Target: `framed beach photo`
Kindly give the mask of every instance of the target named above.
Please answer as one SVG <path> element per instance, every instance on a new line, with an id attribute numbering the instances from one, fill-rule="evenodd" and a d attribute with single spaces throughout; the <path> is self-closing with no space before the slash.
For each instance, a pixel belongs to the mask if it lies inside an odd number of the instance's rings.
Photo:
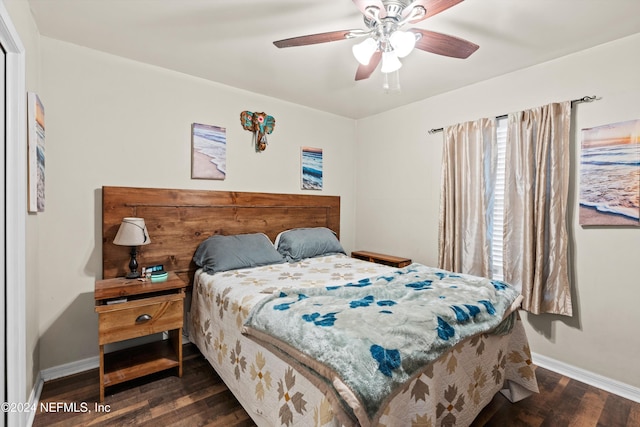
<path id="1" fill-rule="evenodd" d="M 311 190 L 322 190 L 323 186 L 323 151 L 321 148 L 301 147 L 301 188 Z"/>
<path id="2" fill-rule="evenodd" d="M 38 95 L 30 92 L 27 96 L 28 100 L 28 136 L 28 212 L 43 212 L 45 205 L 45 138 L 44 107 Z"/>
<path id="3" fill-rule="evenodd" d="M 587 226 L 593 225 L 606 226 L 640 226 L 640 120 L 632 120 L 582 130 L 580 175 L 579 218 L 580 225 Z"/>
<path id="4" fill-rule="evenodd" d="M 226 128 L 217 126 L 194 123 L 192 125 L 192 156 L 191 179 L 201 179 L 224 180 L 226 177 Z"/>

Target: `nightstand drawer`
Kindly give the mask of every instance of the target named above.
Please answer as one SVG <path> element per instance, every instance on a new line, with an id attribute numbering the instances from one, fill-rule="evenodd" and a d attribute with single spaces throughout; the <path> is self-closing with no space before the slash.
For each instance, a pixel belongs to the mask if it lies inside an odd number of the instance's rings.
<path id="1" fill-rule="evenodd" d="M 132 301 L 119 304 L 97 306 L 96 310 L 99 315 L 99 341 L 100 345 L 148 335 L 174 329 L 182 328 L 183 320 L 183 304 L 184 294 L 181 293 Z"/>

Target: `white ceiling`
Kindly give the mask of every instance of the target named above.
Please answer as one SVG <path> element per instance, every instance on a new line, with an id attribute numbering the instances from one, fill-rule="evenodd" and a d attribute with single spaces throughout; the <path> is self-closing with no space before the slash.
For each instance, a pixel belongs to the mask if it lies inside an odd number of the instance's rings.
<path id="1" fill-rule="evenodd" d="M 351 0 L 28 0 L 41 35 L 211 80 L 235 87 L 352 118 L 362 118 L 441 93 L 640 32 L 640 0 L 467 0 L 414 26 L 460 37 L 480 45 L 479 50 L 466 60 L 444 57 L 417 50 L 404 60 L 400 75 L 402 89 L 399 94 L 386 94 L 382 89 L 382 74 L 377 70 L 369 80 L 354 82 L 357 65 L 350 48 L 360 39 L 281 49 L 275 48 L 272 41 L 313 33 L 364 27 L 362 16 Z"/>

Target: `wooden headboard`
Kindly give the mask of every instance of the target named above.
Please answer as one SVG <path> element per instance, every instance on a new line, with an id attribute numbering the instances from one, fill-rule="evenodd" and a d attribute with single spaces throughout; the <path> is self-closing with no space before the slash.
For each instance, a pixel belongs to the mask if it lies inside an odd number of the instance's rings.
<path id="1" fill-rule="evenodd" d="M 191 259 L 200 243 L 213 234 L 231 235 L 244 233 L 263 232 L 273 241 L 278 233 L 287 229 L 301 227 L 328 227 L 339 235 L 340 219 L 340 197 L 296 194 L 281 194 L 242 192 L 116 187 L 104 186 L 102 190 L 102 233 L 103 279 L 125 276 L 128 270 L 130 248 L 113 244 L 113 240 L 124 217 L 144 217 L 151 241 L 150 245 L 140 246 L 137 259 L 140 266 L 163 264 L 168 271 L 175 271 L 191 285 L 196 266 Z"/>

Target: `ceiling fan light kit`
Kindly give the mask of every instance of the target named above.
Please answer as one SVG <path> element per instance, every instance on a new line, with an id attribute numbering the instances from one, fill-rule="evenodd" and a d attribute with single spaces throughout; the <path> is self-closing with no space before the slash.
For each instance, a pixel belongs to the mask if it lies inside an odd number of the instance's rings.
<path id="1" fill-rule="evenodd" d="M 354 45 L 352 49 L 354 56 L 359 63 L 365 66 L 369 64 L 374 53 L 378 50 L 383 51 L 381 72 L 385 73 L 397 70 L 401 65 L 398 59 L 407 56 L 413 50 L 420 35 L 406 31 L 397 30 L 387 37 L 384 34 L 379 37 L 371 37 L 366 39 L 362 42 Z"/>
<path id="2" fill-rule="evenodd" d="M 356 81 L 369 78 L 381 62 L 381 72 L 385 74 L 396 73 L 403 66 L 399 59 L 408 56 L 415 48 L 432 53 L 457 58 L 465 59 L 478 49 L 478 45 L 460 38 L 418 28 L 401 29 L 408 24 L 414 24 L 442 12 L 464 0 L 353 0 L 354 4 L 359 8 L 363 15 L 366 29 L 343 30 L 296 37 L 273 42 L 279 48 L 308 45 L 362 37 L 367 37 L 364 41 L 353 46 L 352 52 L 359 64 L 356 74 Z M 385 77 L 385 90 L 387 85 Z"/>

